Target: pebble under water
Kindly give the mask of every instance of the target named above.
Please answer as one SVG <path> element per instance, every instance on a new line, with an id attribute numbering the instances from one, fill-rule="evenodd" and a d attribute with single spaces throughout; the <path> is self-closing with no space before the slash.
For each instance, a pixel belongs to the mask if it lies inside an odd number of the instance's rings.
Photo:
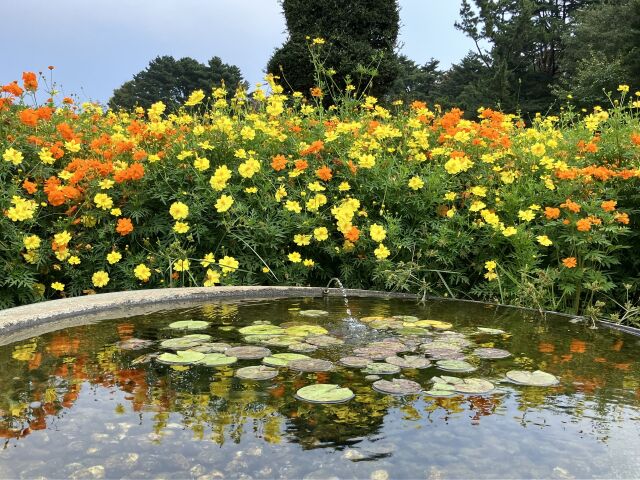
<path id="1" fill-rule="evenodd" d="M 640 478 L 640 338 L 618 331 L 511 308 L 452 301 L 417 302 L 403 299 L 349 298 L 351 316 L 347 318 L 342 297 L 225 301 L 78 326 L 0 346 L 0 478 L 194 478 L 409 479 L 480 478 Z"/>

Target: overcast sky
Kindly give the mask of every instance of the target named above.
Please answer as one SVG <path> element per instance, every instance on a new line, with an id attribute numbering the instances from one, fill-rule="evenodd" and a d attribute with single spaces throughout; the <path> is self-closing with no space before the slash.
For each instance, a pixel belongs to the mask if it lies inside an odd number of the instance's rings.
<path id="1" fill-rule="evenodd" d="M 285 41 L 285 25 L 278 0 L 2 0 L 3 19 L 0 24 L 0 45 L 4 46 L 0 63 L 0 85 L 19 78 L 24 70 L 45 71 L 48 65 L 55 65 L 54 78 L 65 94 L 77 93 L 82 100 L 108 101 L 112 91 L 148 65 L 149 61 L 159 55 L 194 58 L 204 63 L 213 56 L 220 56 L 224 62 L 237 65 L 247 80 L 253 84 L 262 80 L 265 66 L 274 49 Z M 401 27 L 399 39 L 401 51 L 420 65 L 434 56 L 445 67 L 461 59 L 473 46 L 472 42 L 453 27 L 459 8 L 459 0 L 400 0 Z"/>

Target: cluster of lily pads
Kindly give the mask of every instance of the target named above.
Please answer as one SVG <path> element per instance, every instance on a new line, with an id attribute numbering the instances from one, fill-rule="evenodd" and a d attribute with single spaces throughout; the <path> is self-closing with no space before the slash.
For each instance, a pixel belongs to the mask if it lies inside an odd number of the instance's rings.
<path id="1" fill-rule="evenodd" d="M 403 371 L 434 367 L 442 371 L 463 374 L 474 372 L 481 360 L 503 359 L 512 356 L 510 352 L 490 346 L 474 347 L 475 343 L 464 334 L 452 331 L 452 323 L 436 320 L 422 320 L 414 316 L 398 315 L 391 317 L 362 317 L 360 321 L 379 331 L 389 330 L 398 334 L 354 349 L 350 355 L 340 358 L 337 363 L 342 367 L 360 370 L 372 384 L 372 388 L 380 393 L 392 395 L 413 395 L 424 391 L 418 382 L 404 378 L 384 379 L 380 376 L 396 375 Z M 241 360 L 260 360 L 261 364 L 238 368 L 233 374 L 242 380 L 264 381 L 277 377 L 280 368 L 301 372 L 330 372 L 337 366 L 329 360 L 313 358 L 307 355 L 321 348 L 345 344 L 343 340 L 330 335 L 328 330 L 321 326 L 295 321 L 275 325 L 267 321 L 256 321 L 252 324 L 238 329 L 246 345 L 234 346 L 228 343 L 214 342 L 211 335 L 203 333 L 188 333 L 180 337 L 163 340 L 159 345 L 166 352 L 144 355 L 135 359 L 134 364 L 152 360 L 175 367 L 197 365 L 207 367 L 223 367 L 232 365 Z M 437 398 L 463 394 L 488 394 L 496 390 L 494 383 L 484 378 L 462 378 L 444 375 L 431 378 L 432 387 L 424 393 Z M 320 383 L 303 387 L 296 392 L 296 398 L 313 403 L 340 403 L 350 401 L 355 395 L 351 389 L 333 384 Z M 558 379 L 550 373 L 539 371 L 511 370 L 506 373 L 504 380 L 521 385 L 547 387 L 559 384 Z M 168 327 L 173 330 L 192 331 L 205 330 L 211 326 L 207 321 L 184 320 L 171 323 Z M 149 347 L 153 342 L 138 339 L 130 339 L 117 344 L 122 349 L 136 350 Z M 472 336 L 507 335 L 503 330 L 479 327 Z M 321 310 L 299 310 L 298 316 L 319 318 L 327 316 L 328 312 Z M 287 349 L 288 353 L 273 353 L 269 347 Z"/>

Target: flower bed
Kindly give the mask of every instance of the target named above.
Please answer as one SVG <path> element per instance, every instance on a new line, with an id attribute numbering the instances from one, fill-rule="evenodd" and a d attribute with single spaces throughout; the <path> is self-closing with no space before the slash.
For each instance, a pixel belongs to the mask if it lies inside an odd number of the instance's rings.
<path id="1" fill-rule="evenodd" d="M 444 112 L 419 102 L 382 108 L 373 97 L 351 98 L 348 88 L 336 107 L 323 108 L 320 93 L 310 103 L 297 93 L 287 98 L 271 79 L 270 95 L 260 88 L 249 99 L 243 90 L 232 95 L 218 87 L 210 96 L 196 91 L 179 113 L 166 114 L 161 103 L 131 112 L 105 112 L 95 104 L 76 105 L 70 98 L 37 106 L 28 100 L 38 87 L 37 76 L 25 72 L 23 82 L 3 85 L 0 100 L 0 209 L 0 306 L 7 306 L 63 296 L 161 286 L 209 286 L 219 284 L 322 285 L 335 275 L 351 288 L 402 289 L 576 312 L 623 303 L 637 278 L 639 256 L 633 215 L 638 206 L 640 147 L 639 102 L 625 92 L 614 108 L 582 114 L 567 108 L 561 117 L 536 117 L 528 126 L 518 117 L 484 108 L 475 121 L 466 120 L 459 109 Z"/>

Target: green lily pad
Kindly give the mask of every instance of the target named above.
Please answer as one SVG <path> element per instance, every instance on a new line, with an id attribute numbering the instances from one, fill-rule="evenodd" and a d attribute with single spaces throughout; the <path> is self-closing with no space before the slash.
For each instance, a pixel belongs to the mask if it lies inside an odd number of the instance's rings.
<path id="1" fill-rule="evenodd" d="M 244 337 L 243 338 L 244 341 L 248 343 L 257 343 L 259 344 L 268 341 L 273 338 L 277 337 L 279 336 L 269 335 L 257 334 L 255 335 L 248 335 Z"/>
<path id="2" fill-rule="evenodd" d="M 403 326 L 403 328 L 398 329 L 397 332 L 402 335 L 417 335 L 419 336 L 424 335 L 428 335 L 431 333 L 426 329 L 418 327 L 411 327 Z"/>
<path id="3" fill-rule="evenodd" d="M 278 373 L 277 369 L 266 366 L 261 365 L 259 366 L 254 366 L 244 367 L 239 369 L 235 372 L 235 376 L 242 379 L 249 380 L 268 380 L 276 377 Z"/>
<path id="4" fill-rule="evenodd" d="M 356 368 L 365 368 L 368 364 L 373 363 L 371 359 L 364 357 L 352 356 L 348 356 L 339 359 L 339 363 L 347 367 Z"/>
<path id="5" fill-rule="evenodd" d="M 451 323 L 437 320 L 420 320 L 414 323 L 415 326 L 424 327 L 429 327 L 438 330 L 447 330 L 452 328 L 453 326 Z"/>
<path id="6" fill-rule="evenodd" d="M 205 321 L 187 320 L 177 321 L 172 323 L 167 326 L 172 329 L 189 330 L 200 330 L 205 329 L 211 324 Z"/>
<path id="7" fill-rule="evenodd" d="M 404 369 L 422 369 L 427 368 L 431 366 L 431 362 L 427 359 L 423 357 L 410 355 L 406 355 L 403 357 L 396 356 L 392 356 L 385 358 L 385 362 L 389 364 L 397 366 Z"/>
<path id="8" fill-rule="evenodd" d="M 366 374 L 381 375 L 387 375 L 396 374 L 400 372 L 400 367 L 386 363 L 382 363 L 372 362 L 365 367 L 362 372 Z"/>
<path id="9" fill-rule="evenodd" d="M 227 332 L 235 330 L 236 327 L 228 325 L 226 326 L 220 326 L 217 328 L 221 331 Z"/>
<path id="10" fill-rule="evenodd" d="M 512 382 L 523 385 L 545 387 L 557 385 L 559 383 L 559 379 L 555 376 L 549 373 L 538 370 L 531 372 L 532 371 L 512 370 L 506 373 L 507 378 Z"/>
<path id="11" fill-rule="evenodd" d="M 443 383 L 452 388 L 455 392 L 467 394 L 485 394 L 494 390 L 495 386 L 490 382 L 484 379 L 476 378 L 468 378 L 464 379 L 456 377 L 444 376 L 438 377 L 433 377 L 432 380 L 434 383 L 433 389 L 436 389 L 435 384 L 437 384 L 439 389 L 443 389 Z"/>
<path id="12" fill-rule="evenodd" d="M 146 348 L 150 346 L 154 343 L 153 341 L 135 338 L 129 338 L 131 339 L 124 340 L 116 343 L 117 347 L 122 350 L 138 350 Z"/>
<path id="13" fill-rule="evenodd" d="M 391 318 L 385 318 L 380 320 L 375 320 L 369 323 L 370 327 L 376 329 L 384 330 L 388 329 L 401 328 L 405 327 L 402 321 Z"/>
<path id="14" fill-rule="evenodd" d="M 435 382 L 431 389 L 425 392 L 427 395 L 435 397 L 450 397 L 456 394 L 455 390 L 453 386 L 447 383 Z"/>
<path id="15" fill-rule="evenodd" d="M 290 369 L 299 371 L 304 372 L 322 372 L 329 371 L 333 369 L 333 363 L 329 361 L 325 360 L 308 358 L 309 359 L 305 359 L 291 360 L 287 365 Z"/>
<path id="16" fill-rule="evenodd" d="M 314 325 L 300 325 L 287 328 L 285 334 L 298 337 L 304 337 L 312 335 L 323 335 L 329 333 L 326 329 L 322 327 Z"/>
<path id="17" fill-rule="evenodd" d="M 296 391 L 296 397 L 300 400 L 312 403 L 331 403 L 329 404 L 343 403 L 347 402 L 355 397 L 354 393 L 348 388 L 344 388 L 334 384 L 317 384 L 304 387 Z"/>
<path id="18" fill-rule="evenodd" d="M 190 350 L 182 350 L 175 353 L 164 353 L 158 356 L 156 360 L 161 363 L 172 365 L 191 365 L 199 363 L 205 356 L 205 354 L 199 352 L 195 352 Z"/>
<path id="19" fill-rule="evenodd" d="M 249 326 L 243 327 L 237 331 L 243 335 L 280 335 L 284 334 L 284 329 L 274 325 L 253 325 Z"/>
<path id="20" fill-rule="evenodd" d="M 275 336 L 261 343 L 269 346 L 278 347 L 287 347 L 292 344 L 299 343 L 302 339 L 301 337 L 297 337 L 288 335 L 283 335 L 279 336 Z"/>
<path id="21" fill-rule="evenodd" d="M 207 354 L 208 353 L 224 353 L 227 349 L 231 348 L 231 345 L 225 343 L 217 342 L 211 343 L 207 342 L 191 348 L 191 350 L 196 351 Z"/>
<path id="22" fill-rule="evenodd" d="M 374 390 L 385 394 L 398 395 L 406 395 L 417 394 L 421 392 L 422 388 L 419 383 L 405 379 L 392 379 L 391 381 L 385 380 L 379 380 L 374 382 L 372 386 Z"/>
<path id="23" fill-rule="evenodd" d="M 318 335 L 316 336 L 310 336 L 305 338 L 305 342 L 319 347 L 325 347 L 335 345 L 339 345 L 344 344 L 344 341 L 335 337 L 330 336 L 326 335 Z"/>
<path id="24" fill-rule="evenodd" d="M 304 342 L 299 342 L 301 343 L 296 343 L 288 345 L 287 348 L 292 351 L 294 352 L 301 353 L 310 353 L 315 351 L 319 348 L 317 346 L 309 344 Z"/>
<path id="25" fill-rule="evenodd" d="M 181 337 L 168 339 L 161 342 L 160 345 L 163 348 L 175 350 L 186 350 L 210 341 L 212 337 L 210 335 L 202 334 L 192 334 Z"/>
<path id="26" fill-rule="evenodd" d="M 279 353 L 272 356 L 263 358 L 262 362 L 266 365 L 277 367 L 280 366 L 284 367 L 288 366 L 289 362 L 293 360 L 307 359 L 311 358 L 306 355 L 301 354 L 297 353 Z"/>
<path id="27" fill-rule="evenodd" d="M 329 312 L 324 310 L 318 310 L 311 309 L 307 310 L 299 310 L 297 313 L 300 315 L 309 317 L 313 317 L 315 318 L 325 316 L 329 314 Z"/>
<path id="28" fill-rule="evenodd" d="M 492 334 L 493 334 L 497 335 L 506 333 L 505 331 L 498 329 L 482 327 L 477 327 L 479 333 Z"/>
<path id="29" fill-rule="evenodd" d="M 210 367 L 214 367 L 230 365 L 236 363 L 238 359 L 237 357 L 229 356 L 222 353 L 208 353 L 199 363 L 199 364 Z"/>
<path id="30" fill-rule="evenodd" d="M 413 323 L 418 321 L 419 319 L 418 317 L 410 315 L 395 315 L 390 318 L 392 318 L 405 322 Z"/>
<path id="31" fill-rule="evenodd" d="M 477 356 L 484 359 L 500 359 L 510 357 L 511 353 L 505 350 L 496 348 L 477 348 L 472 352 Z"/>
<path id="32" fill-rule="evenodd" d="M 436 362 L 437 368 L 446 371 L 466 373 L 475 371 L 476 367 L 465 361 L 461 360 L 440 360 Z"/>
<path id="33" fill-rule="evenodd" d="M 253 346 L 242 346 L 238 347 L 233 347 L 225 351 L 225 355 L 236 357 L 243 360 L 248 359 L 246 360 L 260 359 L 266 357 L 271 356 L 271 352 L 268 348 Z"/>

